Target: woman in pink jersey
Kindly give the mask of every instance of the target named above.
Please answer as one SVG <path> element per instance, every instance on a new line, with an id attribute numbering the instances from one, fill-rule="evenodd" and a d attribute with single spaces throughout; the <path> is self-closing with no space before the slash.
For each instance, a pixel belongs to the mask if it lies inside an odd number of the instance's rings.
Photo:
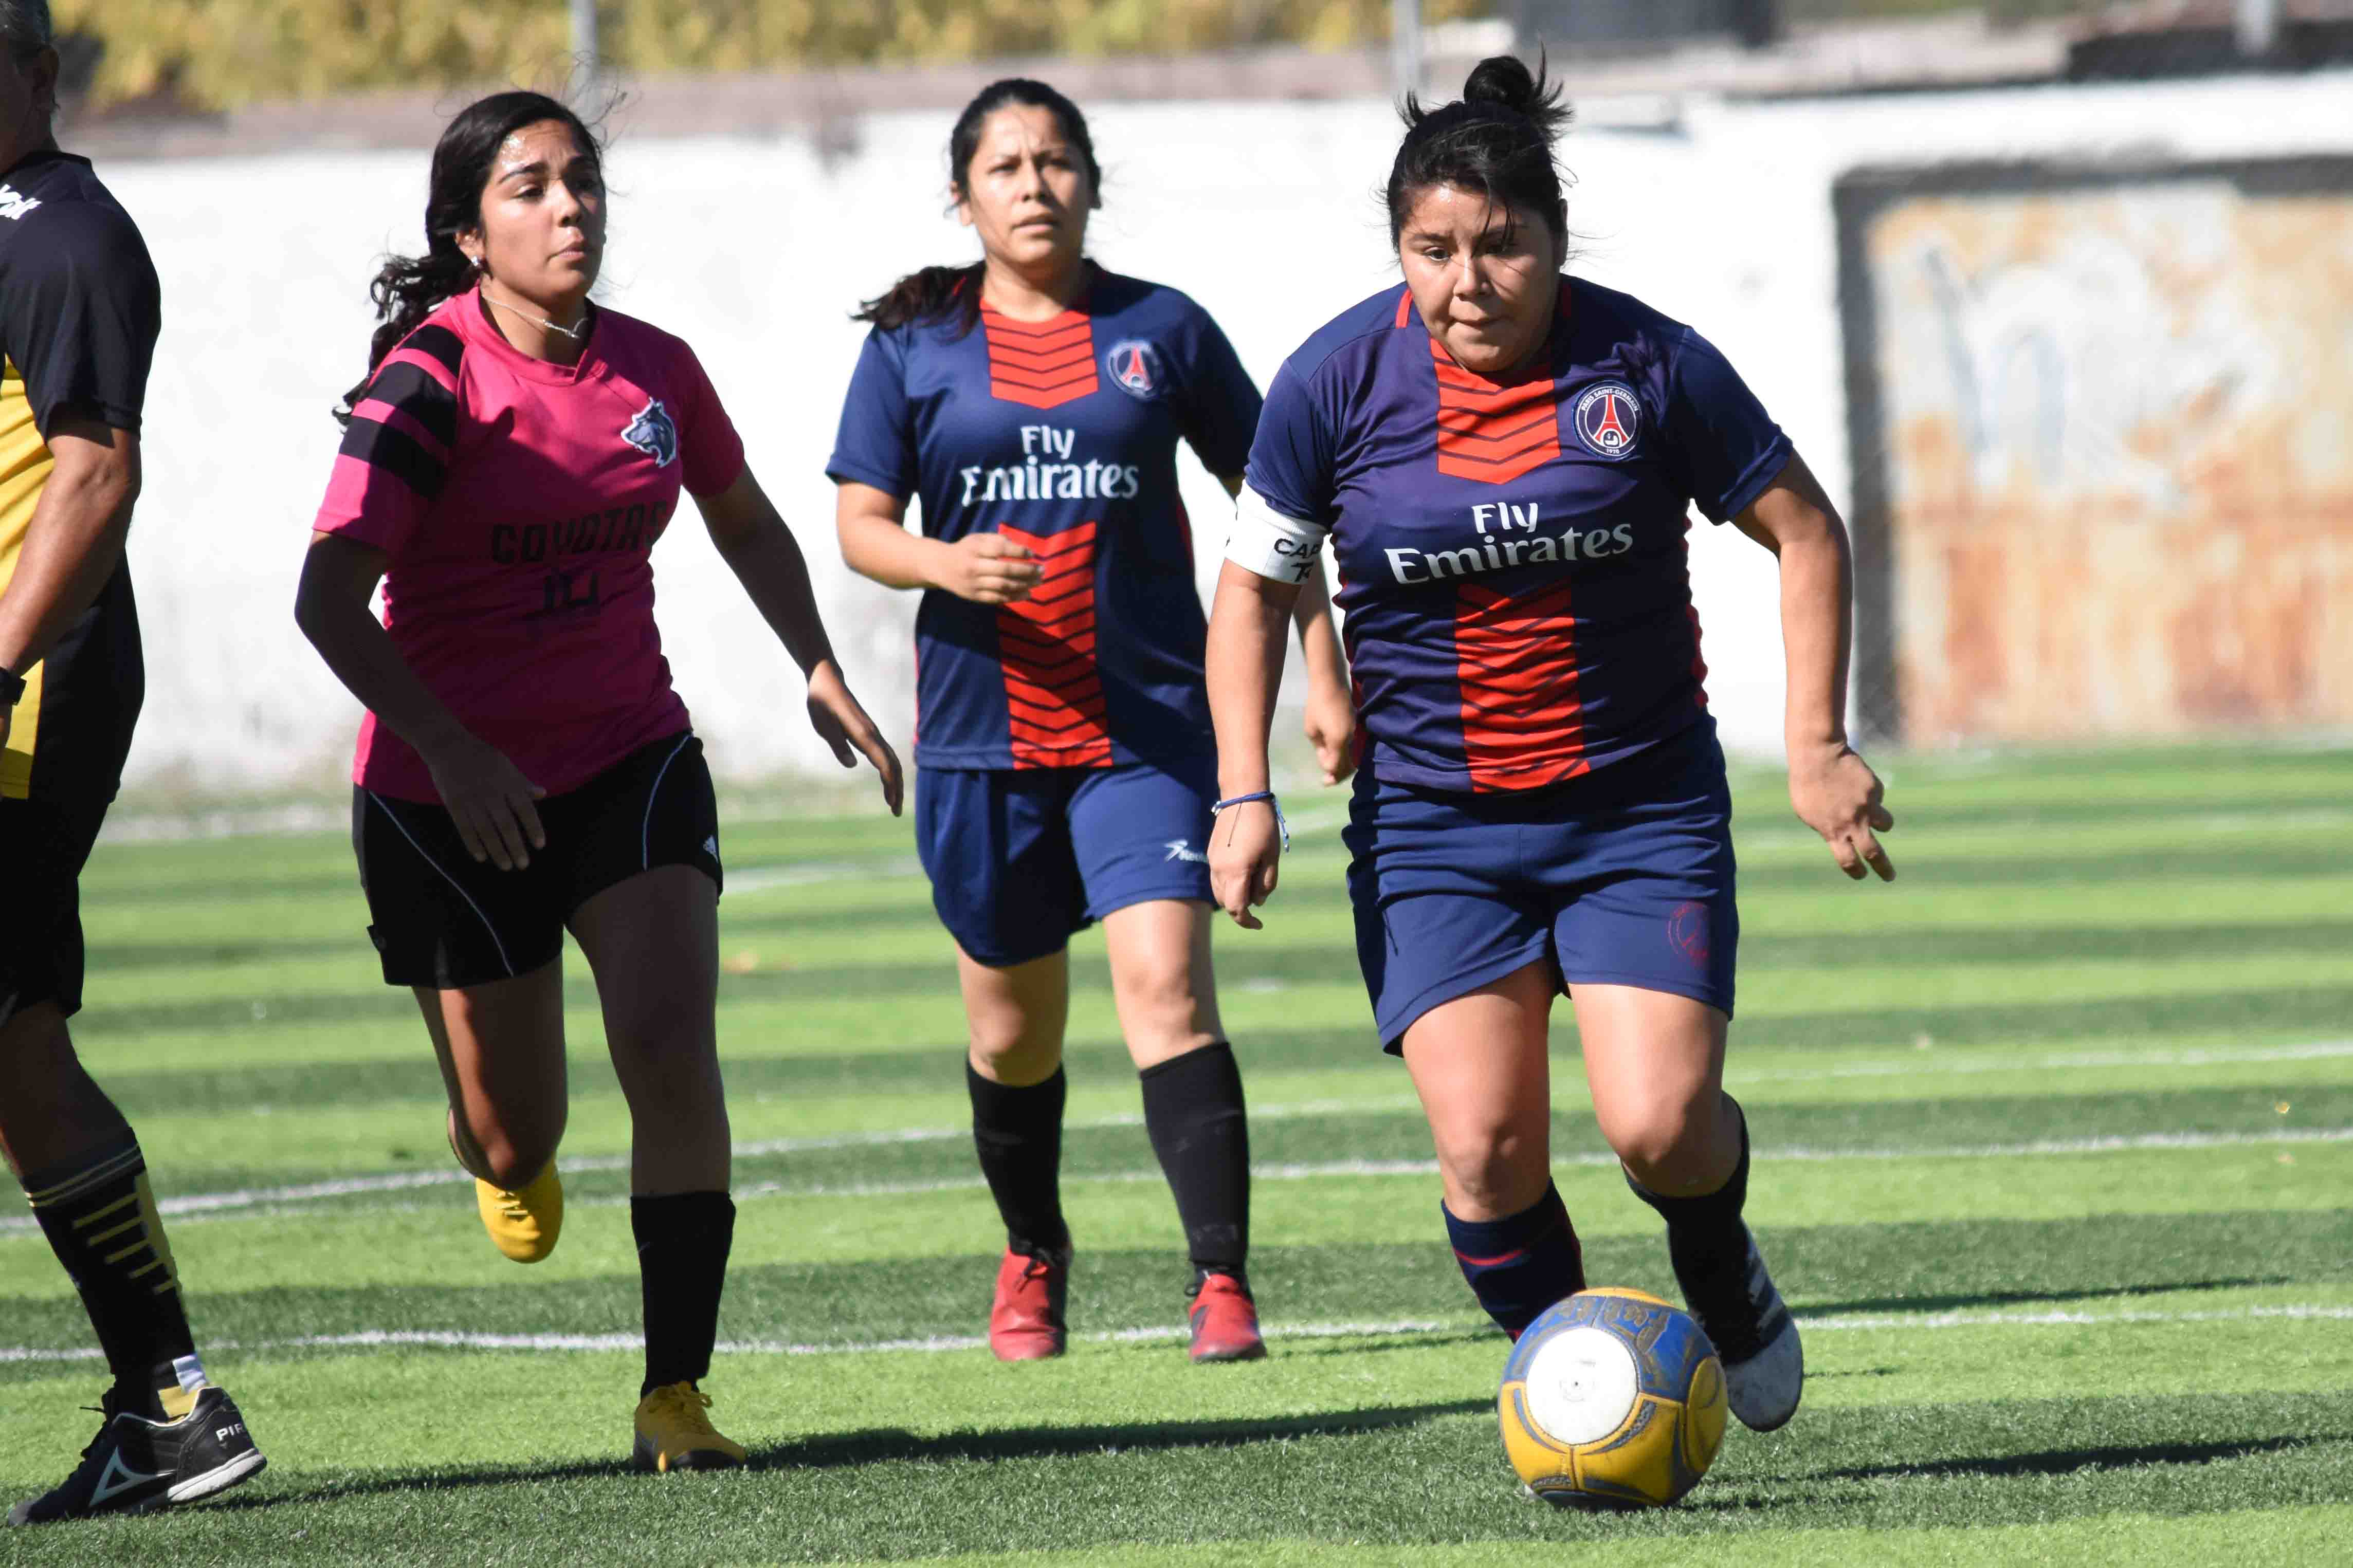
<path id="1" fill-rule="evenodd" d="M 563 1195 L 552 1162 L 566 1119 L 560 948 L 568 927 L 594 972 L 613 1061 L 634 1117 L 631 1216 L 642 1272 L 647 1364 L 635 1419 L 635 1462 L 659 1470 L 733 1467 L 744 1450 L 712 1429 L 699 1383 L 707 1373 L 733 1223 L 729 1130 L 715 1049 L 716 909 L 722 877 L 712 779 L 659 647 L 649 555 L 689 492 L 716 547 L 809 682 L 810 720 L 846 767 L 867 756 L 895 814 L 902 795 L 899 762 L 841 680 L 796 543 L 747 468 L 738 435 L 686 343 L 590 301 L 606 232 L 600 148 L 574 112 L 540 94 L 510 91 L 477 101 L 448 126 L 432 160 L 425 257 L 390 259 L 372 290 L 380 313 L 368 380 L 350 394 L 343 439 L 302 574 L 296 618 L 332 669 L 367 709 L 354 771 L 353 837 L 386 983 L 414 988 L 443 1069 L 452 1151 L 477 1180 L 480 1212 L 495 1244 L 517 1262 L 543 1258 L 558 1238 Z M 368 607 L 381 580 L 384 622 Z"/>

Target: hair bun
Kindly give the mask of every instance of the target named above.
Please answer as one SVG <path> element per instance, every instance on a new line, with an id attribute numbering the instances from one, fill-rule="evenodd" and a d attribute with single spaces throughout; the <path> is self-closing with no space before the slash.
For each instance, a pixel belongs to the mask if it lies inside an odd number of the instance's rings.
<path id="1" fill-rule="evenodd" d="M 1561 84 L 1551 80 L 1542 65 L 1534 72 L 1517 57 L 1504 55 L 1482 59 L 1465 80 L 1461 95 L 1463 103 L 1491 103 L 1535 121 L 1548 135 L 1556 133 L 1571 118 L 1571 110 L 1561 98 Z"/>

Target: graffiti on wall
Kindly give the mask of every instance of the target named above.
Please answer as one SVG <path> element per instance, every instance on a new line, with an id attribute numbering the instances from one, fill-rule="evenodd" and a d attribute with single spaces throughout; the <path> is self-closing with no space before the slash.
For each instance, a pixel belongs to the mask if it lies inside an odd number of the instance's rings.
<path id="1" fill-rule="evenodd" d="M 2353 161 L 2303 161 L 2293 185 L 2200 170 L 2105 180 L 2002 170 L 1908 184 L 1880 175 L 1868 201 L 1842 191 L 1848 324 L 1858 465 L 1858 531 L 1871 531 L 1864 679 L 1886 728 L 1918 744 L 2047 741 L 2353 723 Z"/>

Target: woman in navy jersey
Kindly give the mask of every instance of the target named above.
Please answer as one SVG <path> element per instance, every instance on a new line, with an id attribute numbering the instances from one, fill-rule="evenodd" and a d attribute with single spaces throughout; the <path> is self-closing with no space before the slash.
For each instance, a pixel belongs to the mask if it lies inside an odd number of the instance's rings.
<path id="1" fill-rule="evenodd" d="M 983 241 L 982 262 L 919 270 L 861 310 L 873 324 L 850 385 L 831 462 L 844 560 L 876 582 L 924 591 L 918 616 L 917 837 L 939 915 L 955 941 L 970 1039 L 966 1076 L 980 1162 L 1008 1232 L 990 1314 L 991 1349 L 1008 1361 L 1060 1353 L 1071 1245 L 1058 1191 L 1070 935 L 1103 921 L 1117 1014 L 1141 1082 L 1146 1128 L 1175 1195 L 1193 1266 L 1190 1355 L 1208 1362 L 1264 1353 L 1247 1280 L 1248 1147 L 1240 1076 L 1219 1020 L 1211 968 L 1206 847 L 1216 773 L 1190 531 L 1176 483 L 1180 439 L 1233 491 L 1239 485 L 1261 399 L 1223 334 L 1201 308 L 1176 290 L 1104 271 L 1083 254 L 1101 176 L 1083 116 L 1050 86 L 1011 79 L 986 88 L 955 122 L 948 154 L 955 211 Z M 1308 730 L 1329 783 L 1347 773 L 1354 718 L 1321 581 L 1299 595 L 1297 620 L 1312 679 Z M 909 500 L 919 498 L 922 532 L 904 527 Z"/>
<path id="2" fill-rule="evenodd" d="M 1707 710 L 1687 563 L 1688 509 L 1734 523 L 1779 559 L 1791 802 L 1851 877 L 1894 872 L 1873 831 L 1892 826 L 1875 775 L 1848 744 L 1843 724 L 1852 581 L 1845 528 L 1783 434 L 1712 344 L 1630 296 L 1566 277 L 1566 210 L 1552 142 L 1568 110 L 1521 61 L 1499 57 L 1476 68 L 1460 101 L 1429 111 L 1409 98 L 1387 200 L 1405 282 L 1343 313 L 1290 357 L 1270 387 L 1212 615 L 1208 670 L 1223 786 L 1210 865 L 1219 904 L 1245 928 L 1275 885 L 1280 842 L 1263 744 L 1294 584 L 1333 544 L 1368 751 L 1357 775 L 1348 839 L 1360 960 L 1385 1046 L 1403 1055 L 1434 1133 L 1451 1242 L 1480 1304 L 1511 1334 L 1583 1283 L 1579 1247 L 1550 1174 L 1547 1019 L 1564 987 L 1575 1008 L 1597 1120 L 1637 1194 L 1662 1215 L 1678 1284 L 1723 1358 L 1732 1411 L 1757 1430 L 1788 1421 L 1803 1387 L 1799 1339 L 1743 1220 L 1749 1147 L 1742 1109 L 1721 1088 L 1737 934 L 1725 768 Z"/>

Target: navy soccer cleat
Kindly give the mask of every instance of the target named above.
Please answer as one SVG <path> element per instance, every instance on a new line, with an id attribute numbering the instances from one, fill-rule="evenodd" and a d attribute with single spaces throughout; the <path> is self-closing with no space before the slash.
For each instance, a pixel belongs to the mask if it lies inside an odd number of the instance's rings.
<path id="1" fill-rule="evenodd" d="M 1714 1344 L 1725 1372 L 1726 1400 L 1733 1415 L 1753 1431 L 1771 1431 L 1788 1423 L 1799 1405 L 1804 1377 L 1802 1346 L 1797 1327 L 1770 1277 L 1753 1237 L 1743 1226 L 1745 1252 L 1736 1264 L 1713 1270 L 1704 1278 L 1678 1278 L 1687 1305 Z"/>

